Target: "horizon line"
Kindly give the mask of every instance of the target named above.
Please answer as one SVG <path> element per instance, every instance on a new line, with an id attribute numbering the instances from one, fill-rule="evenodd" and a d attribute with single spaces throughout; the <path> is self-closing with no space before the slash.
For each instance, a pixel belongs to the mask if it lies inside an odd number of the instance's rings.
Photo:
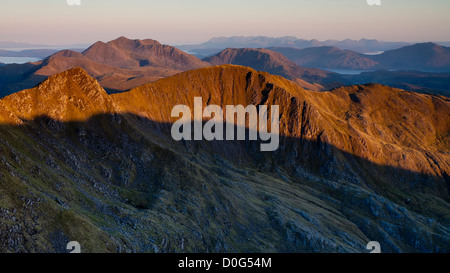
<path id="1" fill-rule="evenodd" d="M 56 47 L 72 46 L 76 45 L 80 46 L 91 45 L 97 42 L 107 42 L 115 40 L 119 38 L 124 37 L 131 40 L 144 40 L 149 39 L 157 41 L 167 45 L 181 46 L 188 45 L 194 45 L 206 43 L 214 39 L 225 38 L 267 38 L 271 39 L 294 38 L 295 40 L 316 41 L 322 42 L 331 41 L 344 41 L 348 40 L 355 41 L 370 40 L 382 42 L 405 43 L 425 43 L 429 42 L 440 43 L 450 43 L 450 40 L 416 40 L 412 41 L 402 40 L 388 40 L 373 38 L 362 38 L 358 39 L 356 38 L 334 39 L 319 39 L 315 38 L 311 39 L 303 38 L 299 38 L 295 36 L 288 35 L 280 36 L 250 35 L 242 35 L 220 36 L 214 36 L 206 40 L 201 41 L 197 42 L 183 42 L 175 43 L 166 42 L 156 38 L 130 38 L 125 35 L 122 35 L 115 38 L 102 40 L 98 40 L 86 42 L 62 43 L 53 43 L 45 44 L 37 42 L 28 41 L 10 40 L 0 40 L 0 43 L 4 43 L 21 44 L 38 47 L 43 47 L 47 46 Z"/>

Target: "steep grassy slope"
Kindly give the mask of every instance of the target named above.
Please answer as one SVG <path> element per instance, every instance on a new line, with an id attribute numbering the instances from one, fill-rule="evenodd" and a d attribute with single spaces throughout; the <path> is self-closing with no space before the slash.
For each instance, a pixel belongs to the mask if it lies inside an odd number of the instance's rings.
<path id="1" fill-rule="evenodd" d="M 378 240 L 385 252 L 447 252 L 450 246 L 449 149 L 448 139 L 450 103 L 447 98 L 413 93 L 378 85 L 353 86 L 320 93 L 306 90 L 285 79 L 244 67 L 227 65 L 190 71 L 137 88 L 122 94 L 109 95 L 82 69 L 73 69 L 51 77 L 36 88 L 17 93 L 0 100 L 0 252 L 64 252 L 67 242 L 77 240 L 85 252 L 363 252 L 368 241 Z M 171 108 L 180 103 L 192 106 L 194 96 L 202 96 L 204 104 L 280 104 L 281 124 L 281 146 L 275 153 L 261 153 L 257 142 L 241 141 L 173 141 L 170 136 Z"/>

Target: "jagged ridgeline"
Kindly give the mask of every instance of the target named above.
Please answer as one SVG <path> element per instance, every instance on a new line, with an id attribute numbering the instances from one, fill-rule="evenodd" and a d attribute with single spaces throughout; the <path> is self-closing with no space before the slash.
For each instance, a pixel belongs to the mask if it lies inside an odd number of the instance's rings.
<path id="1" fill-rule="evenodd" d="M 324 92 L 309 91 L 286 79 L 239 66 L 225 65 L 188 71 L 118 94 L 108 95 L 95 79 L 78 67 L 49 78 L 36 87 L 0 99 L 0 252 L 64 252 L 68 241 L 79 241 L 83 252 L 363 252 L 369 241 L 379 241 L 384 252 L 445 252 L 450 249 L 449 156 L 450 103 L 447 97 L 414 93 L 379 85 L 355 85 Z M 193 108 L 194 97 L 202 97 L 204 105 L 280 105 L 280 148 L 274 152 L 260 152 L 258 143 L 247 141 L 174 141 L 170 135 L 172 108 L 179 103 Z"/>

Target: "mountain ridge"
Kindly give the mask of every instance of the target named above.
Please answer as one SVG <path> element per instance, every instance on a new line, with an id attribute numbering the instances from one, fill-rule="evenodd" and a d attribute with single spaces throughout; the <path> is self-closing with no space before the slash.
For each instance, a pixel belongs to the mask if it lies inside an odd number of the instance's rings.
<path id="1" fill-rule="evenodd" d="M 376 82 L 414 91 L 447 95 L 449 91 L 448 86 L 450 79 L 446 74 L 435 74 L 446 70 L 448 65 L 446 61 L 449 57 L 445 53 L 448 48 L 428 43 L 421 45 L 410 45 L 414 52 L 406 54 L 412 56 L 400 61 L 399 69 L 415 67 L 429 72 L 403 72 L 395 71 L 387 73 L 376 69 L 391 69 L 395 63 L 399 64 L 398 58 L 394 56 L 381 55 L 371 56 L 345 50 L 339 50 L 334 47 L 329 47 L 302 49 L 271 48 L 289 55 L 287 59 L 274 53 L 261 49 L 248 49 L 246 55 L 256 54 L 257 59 L 245 58 L 236 59 L 235 64 L 245 65 L 295 80 L 299 85 L 312 90 L 326 90 L 342 85 Z M 121 37 L 107 43 L 97 42 L 81 54 L 71 51 L 63 50 L 52 55 L 42 61 L 20 65 L 0 65 L 0 96 L 4 96 L 21 90 L 33 87 L 51 75 L 75 67 L 83 67 L 89 74 L 94 76 L 109 93 L 123 92 L 146 83 L 176 74 L 189 69 L 208 66 L 209 64 L 193 56 L 172 47 L 163 45 L 154 40 L 133 40 Z M 309 70 L 307 69 L 321 66 L 326 69 L 364 69 L 377 70 L 370 74 L 352 75 L 343 75 L 330 73 L 316 68 Z M 430 53 L 420 53 L 425 46 Z M 384 65 L 377 59 L 386 61 L 389 65 Z M 402 55 L 404 48 L 395 50 Z M 203 60 L 208 60 L 215 57 L 208 57 Z M 422 59 L 429 59 L 429 64 Z M 222 61 L 217 63 L 230 63 Z M 422 54 L 421 60 L 417 61 Z M 242 49 L 232 49 L 238 51 Z M 393 54 L 387 52 L 383 54 Z"/>
<path id="2" fill-rule="evenodd" d="M 0 214 L 1 218 L 0 251 L 64 252 L 67 242 L 76 239 L 87 252 L 364 252 L 368 241 L 376 240 L 382 244 L 384 252 L 445 252 L 450 242 L 448 212 L 450 208 L 449 167 L 449 128 L 450 100 L 442 96 L 419 94 L 375 84 L 343 87 L 324 92 L 306 90 L 289 80 L 243 66 L 223 65 L 192 70 L 137 87 L 127 92 L 108 95 L 95 79 L 78 67 L 50 77 L 37 87 L 0 99 L 0 136 Z M 202 96 L 204 105 L 263 104 L 280 106 L 280 147 L 276 152 L 260 153 L 257 143 L 245 141 L 174 141 L 170 136 L 170 127 L 175 120 L 171 115 L 171 108 L 179 103 L 192 107 L 194 96 Z"/>
<path id="3" fill-rule="evenodd" d="M 9 110 L 21 119 L 30 120 L 37 116 L 45 115 L 55 120 L 72 121 L 66 117 L 74 116 L 76 120 L 101 113 L 113 114 L 117 112 L 137 115 L 144 114 L 146 118 L 160 122 L 171 122 L 176 121 L 170 116 L 171 105 L 184 104 L 193 106 L 193 102 L 188 99 L 192 94 L 188 92 L 183 95 L 169 90 L 192 89 L 202 91 L 194 95 L 209 99 L 211 104 L 216 103 L 223 107 L 228 104 L 235 105 L 259 104 L 258 100 L 263 98 L 253 90 L 270 90 L 269 95 L 280 91 L 286 101 L 303 99 L 310 107 L 314 106 L 316 113 L 322 112 L 321 116 L 328 116 L 337 121 L 343 120 L 344 116 L 335 116 L 351 105 L 354 104 L 352 112 L 369 111 L 375 103 L 379 109 L 381 104 L 386 104 L 385 110 L 389 109 L 391 101 L 410 100 L 404 110 L 398 111 L 395 115 L 378 112 L 378 118 L 383 117 L 385 123 L 391 117 L 397 118 L 414 104 L 419 109 L 420 104 L 428 105 L 432 103 L 434 109 L 440 109 L 449 102 L 448 98 L 415 93 L 376 84 L 360 85 L 341 87 L 324 92 L 308 91 L 281 77 L 242 66 L 230 65 L 220 65 L 186 72 L 135 88 L 127 92 L 108 95 L 95 79 L 79 67 L 52 76 L 37 87 L 5 97 L 2 101 L 7 105 L 15 101 L 21 102 Z M 434 134 L 443 135 L 450 130 L 450 123 L 443 117 L 434 117 L 427 122 L 421 121 L 420 126 L 432 125 L 442 129 L 413 130 L 414 134 L 403 132 L 403 142 L 392 142 L 397 133 L 389 128 L 395 124 L 395 120 L 381 128 L 371 128 L 355 119 L 351 128 L 359 128 L 360 132 L 352 132 L 364 135 L 368 134 L 373 139 L 382 139 L 395 145 L 401 144 L 403 148 L 412 147 L 421 149 L 420 143 L 425 143 L 428 147 L 436 141 Z M 339 128 L 338 123 L 327 124 L 334 137 L 322 133 L 321 137 L 329 141 L 343 133 L 353 134 L 345 128 L 338 131 L 332 128 Z M 349 152 L 358 150 L 349 141 L 338 138 L 330 143 L 343 150 Z M 298 133 L 286 137 L 300 137 L 298 128 L 284 129 L 282 126 L 281 131 L 287 132 L 291 130 Z M 417 120 L 410 119 L 408 127 L 417 126 Z M 165 98 L 169 105 L 161 105 L 161 95 Z M 211 78 L 211 82 L 201 82 L 204 77 Z M 447 104 L 443 113 L 448 116 L 449 108 Z M 290 124 L 288 116 L 281 124 Z M 281 110 L 292 106 L 281 104 Z M 232 93 L 232 97 L 227 97 L 225 90 Z M 70 93 L 58 92 L 62 88 Z M 315 134 L 324 129 L 315 129 Z M 333 105 L 328 105 L 328 101 L 334 101 Z M 34 104 L 43 107 L 35 109 Z M 34 108 L 38 113 L 30 112 Z M 385 132 L 382 134 L 374 133 L 379 131 Z M 219 90 L 224 90 L 219 93 L 213 93 Z M 77 96 L 82 100 L 77 102 Z M 58 113 L 64 116 L 58 118 Z M 227 81 L 233 84 L 228 86 Z M 444 144 L 435 144 L 441 147 Z M 89 110 L 88 104 L 93 108 Z M 208 86 L 220 83 L 220 85 Z M 241 89 L 246 86 L 246 90 Z"/>
<path id="4" fill-rule="evenodd" d="M 362 53 L 366 53 L 390 50 L 404 46 L 409 45 L 409 43 L 401 42 L 385 42 L 372 39 L 365 39 L 365 38 L 358 40 L 347 39 L 339 41 L 337 40 L 332 40 L 320 41 L 316 39 L 308 40 L 289 36 L 277 38 L 262 36 L 233 36 L 231 37 L 219 37 L 213 38 L 204 43 L 196 45 L 189 45 L 179 46 L 179 48 L 192 51 L 215 48 L 218 52 L 226 48 L 232 47 L 237 48 L 254 47 L 252 48 L 271 47 L 289 47 L 302 48 L 326 46 L 333 46 L 347 50 L 353 50 Z"/>
<path id="5" fill-rule="evenodd" d="M 393 50 L 386 51 L 380 54 L 372 55 L 367 55 L 348 50 L 343 50 L 336 47 L 317 47 L 300 49 L 276 47 L 270 49 L 283 54 L 289 59 L 300 66 L 323 68 L 342 69 L 373 70 L 385 70 L 389 69 L 394 70 L 419 70 L 450 71 L 450 48 L 433 43 L 421 43 L 403 47 Z"/>
<path id="6" fill-rule="evenodd" d="M 82 67 L 95 77 L 110 92 L 121 92 L 146 83 L 190 69 L 203 67 L 207 65 L 197 58 L 170 46 L 165 46 L 154 40 L 130 40 L 125 37 L 121 37 L 108 43 L 98 42 L 81 53 L 70 50 L 59 51 L 41 61 L 22 65 L 5 65 L 0 70 L 0 85 L 1 97 L 24 89 L 33 87 L 51 75 L 61 72 L 74 67 Z M 132 53 L 135 49 L 139 53 Z"/>
<path id="7" fill-rule="evenodd" d="M 180 70 L 187 70 L 207 66 L 207 64 L 202 62 L 194 56 L 187 54 L 176 48 L 171 46 L 163 45 L 157 41 L 149 39 L 143 40 L 131 40 L 123 36 L 107 43 L 97 42 L 83 52 L 82 54 L 92 60 L 99 63 L 128 68 L 132 67 L 153 66 L 168 67 Z"/>
<path id="8" fill-rule="evenodd" d="M 379 55 L 371 56 L 371 58 L 379 63 L 378 68 L 385 69 L 405 69 L 412 70 L 416 69 L 419 70 L 424 69 L 445 70 L 450 71 L 450 48 L 433 43 L 420 43 L 389 51 Z"/>
<path id="9" fill-rule="evenodd" d="M 244 48 L 240 49 L 230 48 L 222 51 L 214 56 L 203 59 L 205 61 L 214 65 L 231 64 L 247 66 L 260 71 L 265 71 L 274 74 L 279 75 L 291 80 L 296 81 L 300 86 L 314 90 L 324 90 L 342 85 L 344 80 L 339 77 L 339 75 L 331 72 L 318 69 L 300 67 L 281 54 L 267 49 L 258 49 Z"/>
<path id="10" fill-rule="evenodd" d="M 339 69 L 344 69 L 369 70 L 374 68 L 377 64 L 375 61 L 364 55 L 348 50 L 342 50 L 333 46 L 325 46 L 319 47 L 301 49 L 276 47 L 268 49 L 278 52 L 284 55 L 289 59 L 298 65 L 308 67 Z"/>
<path id="11" fill-rule="evenodd" d="M 32 120 L 40 116 L 46 116 L 56 121 L 71 121 L 82 120 L 97 114 L 108 113 L 114 112 L 114 105 L 105 90 L 99 85 L 97 81 L 81 68 L 77 67 L 54 75 L 45 80 L 36 87 L 31 89 L 21 91 L 1 99 L 4 105 L 7 105 L 7 109 L 16 116 L 19 120 Z M 19 104 L 14 102 L 20 101 Z"/>

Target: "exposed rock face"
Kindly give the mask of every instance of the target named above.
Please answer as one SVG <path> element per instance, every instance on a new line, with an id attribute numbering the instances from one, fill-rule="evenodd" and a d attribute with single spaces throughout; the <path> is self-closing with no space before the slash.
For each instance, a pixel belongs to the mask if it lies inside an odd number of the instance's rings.
<path id="1" fill-rule="evenodd" d="M 68 241 L 78 240 L 85 252 L 241 252 L 281 251 L 298 252 L 364 252 L 368 241 L 379 241 L 384 252 L 447 252 L 450 245 L 449 145 L 450 103 L 445 97 L 412 93 L 380 85 L 362 85 L 345 87 L 326 92 L 309 91 L 286 79 L 239 66 L 227 65 L 189 71 L 119 94 L 107 95 L 94 79 L 78 68 L 51 77 L 36 88 L 23 91 L 0 100 L 0 218 L 0 251 L 63 252 Z M 173 141 L 170 136 L 171 110 L 177 103 L 192 106 L 194 96 L 201 96 L 205 105 L 280 105 L 281 147 L 275 152 L 261 153 L 256 142 L 242 141 Z"/>
<path id="2" fill-rule="evenodd" d="M 76 68 L 57 74 L 45 81 L 35 88 L 19 92 L 2 99 L 2 102 L 7 105 L 7 109 L 11 111 L 17 117 L 22 120 L 30 121 L 39 117 L 46 116 L 53 120 L 62 122 L 79 120 L 83 121 L 95 115 L 114 113 L 114 108 L 112 100 L 101 86 L 81 68 Z"/>

